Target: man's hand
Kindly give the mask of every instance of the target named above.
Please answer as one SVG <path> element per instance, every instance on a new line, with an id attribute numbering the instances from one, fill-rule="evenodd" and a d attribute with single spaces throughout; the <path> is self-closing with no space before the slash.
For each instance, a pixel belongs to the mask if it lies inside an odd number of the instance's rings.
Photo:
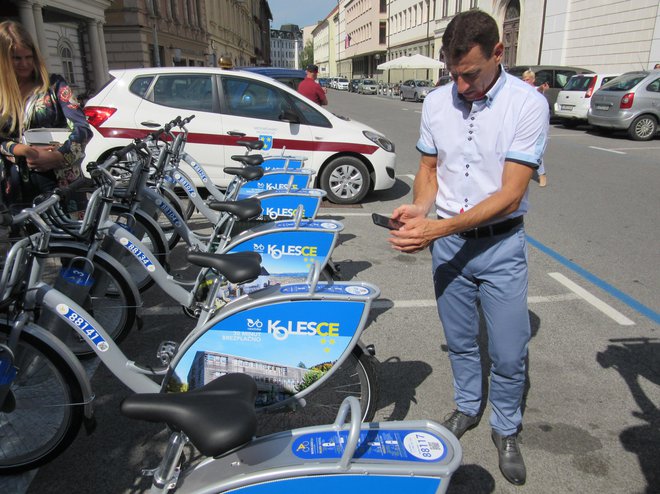
<path id="1" fill-rule="evenodd" d="M 391 236 L 388 240 L 394 249 L 407 253 L 415 253 L 420 251 L 427 247 L 437 236 L 433 233 L 432 224 L 434 222 L 426 217 L 426 211 L 418 205 L 402 205 L 393 211 L 392 218 L 402 222 L 405 225 L 398 230 L 394 230 L 390 232 Z"/>

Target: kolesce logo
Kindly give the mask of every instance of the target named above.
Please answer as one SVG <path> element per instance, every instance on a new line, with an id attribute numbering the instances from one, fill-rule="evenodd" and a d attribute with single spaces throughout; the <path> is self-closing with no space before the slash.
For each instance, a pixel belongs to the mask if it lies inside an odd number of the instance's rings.
<path id="1" fill-rule="evenodd" d="M 267 330 L 269 334 L 272 334 L 274 338 L 281 341 L 286 339 L 291 335 L 310 336 L 335 337 L 339 337 L 339 323 L 326 322 L 288 321 L 274 320 L 276 321 L 268 320 Z"/>
<path id="2" fill-rule="evenodd" d="M 247 321 L 247 330 L 250 331 L 256 331 L 260 332 L 263 327 L 263 322 L 259 319 L 254 320 L 250 318 L 247 318 L 246 323 Z"/>
<path id="3" fill-rule="evenodd" d="M 285 256 L 292 256 L 315 257 L 317 256 L 317 247 L 313 246 L 282 245 L 268 245 L 267 253 L 274 259 L 279 259 Z"/>
<path id="4" fill-rule="evenodd" d="M 267 216 L 273 220 L 277 219 L 279 217 L 292 217 L 297 209 L 291 208 L 280 208 L 268 207 L 263 210 L 262 215 Z M 305 217 L 305 213 L 304 208 L 302 212 L 303 217 Z"/>

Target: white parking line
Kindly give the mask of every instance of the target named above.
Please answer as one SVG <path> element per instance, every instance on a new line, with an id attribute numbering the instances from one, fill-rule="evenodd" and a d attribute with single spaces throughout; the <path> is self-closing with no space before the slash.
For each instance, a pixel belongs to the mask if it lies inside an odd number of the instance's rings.
<path id="1" fill-rule="evenodd" d="M 631 151 L 629 150 L 638 151 L 655 150 L 660 149 L 660 147 L 619 147 L 621 148 L 616 148 L 617 150 L 622 151 Z"/>
<path id="2" fill-rule="evenodd" d="M 589 146 L 589 148 L 602 151 L 618 154 L 622 154 L 623 155 L 627 154 L 627 153 L 620 151 L 616 151 L 618 150 L 604 148 L 593 146 Z"/>
<path id="3" fill-rule="evenodd" d="M 381 299 L 373 302 L 371 307 L 379 309 L 386 309 L 395 308 L 399 309 L 412 308 L 436 308 L 436 301 L 432 299 L 422 300 L 395 300 Z M 559 302 L 574 300 L 582 298 L 574 293 L 568 293 L 559 295 L 543 296 L 532 296 L 528 297 L 528 303 L 533 304 Z M 160 316 L 167 316 L 183 314 L 181 307 L 163 306 L 158 306 L 145 309 L 143 315 Z M 149 329 L 143 329 L 142 332 L 149 332 Z M 155 332 L 159 328 L 154 328 Z"/>
<path id="4" fill-rule="evenodd" d="M 560 273 L 548 273 L 548 275 L 560 283 L 590 304 L 621 325 L 633 325 L 636 323 L 629 319 L 612 307 L 601 300 Z"/>

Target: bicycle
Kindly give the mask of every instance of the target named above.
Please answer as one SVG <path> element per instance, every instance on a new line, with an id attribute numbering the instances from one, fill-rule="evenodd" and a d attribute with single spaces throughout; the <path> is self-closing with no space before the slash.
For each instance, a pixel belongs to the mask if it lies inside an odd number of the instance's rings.
<path id="1" fill-rule="evenodd" d="M 204 315 L 181 342 L 162 342 L 157 353 L 163 366 L 157 368 L 141 365 L 128 359 L 97 320 L 68 296 L 39 280 L 42 259 L 47 257 L 48 225 L 38 216 L 60 199 L 56 195 L 14 217 L 15 225 L 29 219 L 38 232 L 16 243 L 9 251 L 0 282 L 0 294 L 13 300 L 5 319 L 0 326 L 0 427 L 6 439 L 10 430 L 15 440 L 4 439 L 0 452 L 0 473 L 24 471 L 45 463 L 61 452 L 74 438 L 83 421 L 90 430 L 93 426 L 93 392 L 86 373 L 74 355 L 60 339 L 73 329 L 114 375 L 134 393 L 187 392 L 203 386 L 229 368 L 242 370 L 261 384 L 254 406 L 287 429 L 290 421 L 324 421 L 328 413 L 334 413 L 345 395 L 356 395 L 363 405 L 363 420 L 373 419 L 377 397 L 377 381 L 372 357 L 359 341 L 372 302 L 380 293 L 375 286 L 364 283 L 319 283 L 319 269 L 315 266 L 306 282 L 275 286 L 239 296 L 240 285 L 257 277 L 261 271 L 258 253 L 221 254 L 189 252 L 188 261 L 202 268 L 213 268 L 221 276 L 210 286 L 203 307 Z M 215 302 L 222 290 L 231 290 L 237 296 L 218 311 Z M 74 287 L 81 293 L 88 288 L 84 283 Z M 306 412 L 287 412 L 307 405 Z M 37 312 L 44 326 L 34 323 Z"/>
<path id="2" fill-rule="evenodd" d="M 458 440 L 444 427 L 432 421 L 409 421 L 360 424 L 361 410 L 357 399 L 349 397 L 344 400 L 332 425 L 295 429 L 254 439 L 256 420 L 251 405 L 258 389 L 248 376 L 240 374 L 228 374 L 193 392 L 182 395 L 145 394 L 129 396 L 121 404 L 121 413 L 131 418 L 167 423 L 172 431 L 166 451 L 158 467 L 152 470 L 142 470 L 142 476 L 152 476 L 151 494 L 181 493 L 314 492 L 324 491 L 373 492 L 398 494 L 405 492 L 442 494 L 446 492 L 452 475 L 461 463 L 462 449 Z M 207 459 L 188 468 L 182 466 L 182 452 L 189 442 Z M 350 410 L 350 424 L 345 422 Z"/>

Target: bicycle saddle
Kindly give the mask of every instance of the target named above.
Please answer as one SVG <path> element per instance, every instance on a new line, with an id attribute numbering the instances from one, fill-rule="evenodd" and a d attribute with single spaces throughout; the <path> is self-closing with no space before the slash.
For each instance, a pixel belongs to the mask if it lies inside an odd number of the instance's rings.
<path id="1" fill-rule="evenodd" d="M 236 374 L 223 375 L 202 387 L 189 392 L 179 393 L 157 393 L 135 394 L 124 399 L 120 406 L 121 413 L 128 417 L 153 422 L 166 422 L 172 429 L 185 433 L 196 448 L 207 457 L 217 456 L 251 440 L 257 428 L 255 401 L 257 389 L 254 380 L 245 374 Z"/>
<path id="2" fill-rule="evenodd" d="M 263 149 L 264 145 L 264 142 L 260 140 L 239 140 L 235 143 L 237 147 L 238 146 L 243 146 L 251 150 L 259 150 Z"/>
<path id="3" fill-rule="evenodd" d="M 208 204 L 210 208 L 216 211 L 227 212 L 235 216 L 241 221 L 243 221 L 254 218 L 261 215 L 262 209 L 260 200 L 256 198 L 249 198 L 239 201 L 215 201 Z"/>
<path id="4" fill-rule="evenodd" d="M 243 178 L 248 181 L 253 180 L 257 180 L 261 178 L 264 173 L 264 169 L 258 166 L 248 165 L 244 167 L 225 167 L 223 170 L 226 174 L 239 176 Z"/>
<path id="5" fill-rule="evenodd" d="M 264 159 L 262 155 L 254 154 L 256 155 L 232 155 L 231 158 L 233 160 L 242 163 L 247 166 L 257 166 L 263 163 Z"/>
<path id="6" fill-rule="evenodd" d="M 228 280 L 233 283 L 240 283 L 256 279 L 261 274 L 261 256 L 255 252 L 241 252 L 226 254 L 220 254 L 205 252 L 188 251 L 186 254 L 186 260 L 197 266 L 207 268 L 212 268 L 221 274 Z"/>

